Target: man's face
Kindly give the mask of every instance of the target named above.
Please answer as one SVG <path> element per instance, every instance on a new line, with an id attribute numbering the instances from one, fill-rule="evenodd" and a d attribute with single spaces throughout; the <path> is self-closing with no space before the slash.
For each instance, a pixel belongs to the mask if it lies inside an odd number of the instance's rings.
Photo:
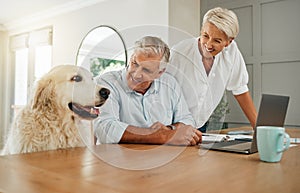
<path id="1" fill-rule="evenodd" d="M 161 58 L 161 56 L 148 56 L 144 54 L 141 52 L 137 52 L 132 55 L 132 56 L 130 60 L 129 67 L 128 66 L 126 77 L 128 86 L 133 90 L 140 93 L 144 94 L 147 91 L 154 79 L 159 78 L 164 71 L 159 69 Z"/>
<path id="2" fill-rule="evenodd" d="M 214 25 L 208 22 L 209 23 L 204 24 L 201 31 L 201 36 L 200 41 L 201 41 L 199 46 L 201 46 L 203 56 L 208 58 L 211 57 L 215 56 L 219 53 L 227 46 L 231 43 L 232 39 L 228 38 L 224 32 L 220 30 Z"/>

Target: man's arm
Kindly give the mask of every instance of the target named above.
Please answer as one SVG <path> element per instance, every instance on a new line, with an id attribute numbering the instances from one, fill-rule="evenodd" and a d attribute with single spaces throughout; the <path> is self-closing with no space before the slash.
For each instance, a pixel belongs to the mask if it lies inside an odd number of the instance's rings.
<path id="1" fill-rule="evenodd" d="M 150 128 L 141 128 L 129 125 L 126 129 L 121 138 L 120 143 L 135 143 L 154 144 L 158 144 L 181 145 L 195 145 L 202 142 L 202 133 L 190 125 L 186 125 L 182 123 L 177 123 L 173 125 L 177 128 L 173 130 L 162 124 L 156 121 Z"/>
<path id="2" fill-rule="evenodd" d="M 234 95 L 240 106 L 244 113 L 248 119 L 252 127 L 254 128 L 256 124 L 257 113 L 255 108 L 251 97 L 249 92 L 244 93 L 239 95 Z"/>

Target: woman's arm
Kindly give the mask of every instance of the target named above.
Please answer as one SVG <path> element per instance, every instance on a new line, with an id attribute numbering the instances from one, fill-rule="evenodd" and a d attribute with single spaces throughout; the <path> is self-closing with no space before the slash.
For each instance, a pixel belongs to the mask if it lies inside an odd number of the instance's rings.
<path id="1" fill-rule="evenodd" d="M 249 91 L 248 92 L 238 95 L 234 95 L 240 106 L 246 116 L 250 122 L 251 126 L 254 128 L 256 124 L 257 114 L 256 110 L 251 97 Z"/>

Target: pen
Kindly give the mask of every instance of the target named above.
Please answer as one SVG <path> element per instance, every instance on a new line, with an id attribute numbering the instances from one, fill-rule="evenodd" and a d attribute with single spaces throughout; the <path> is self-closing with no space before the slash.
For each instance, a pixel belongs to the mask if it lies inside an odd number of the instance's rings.
<path id="1" fill-rule="evenodd" d="M 253 140 L 250 138 L 235 138 L 235 140 L 242 141 L 251 142 Z"/>

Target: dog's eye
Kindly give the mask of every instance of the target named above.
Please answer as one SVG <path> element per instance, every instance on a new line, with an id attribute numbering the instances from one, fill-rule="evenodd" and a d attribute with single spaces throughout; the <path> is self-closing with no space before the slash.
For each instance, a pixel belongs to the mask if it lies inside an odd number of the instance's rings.
<path id="1" fill-rule="evenodd" d="M 78 75 L 76 75 L 72 77 L 71 80 L 72 81 L 78 82 L 82 81 L 82 77 Z"/>

